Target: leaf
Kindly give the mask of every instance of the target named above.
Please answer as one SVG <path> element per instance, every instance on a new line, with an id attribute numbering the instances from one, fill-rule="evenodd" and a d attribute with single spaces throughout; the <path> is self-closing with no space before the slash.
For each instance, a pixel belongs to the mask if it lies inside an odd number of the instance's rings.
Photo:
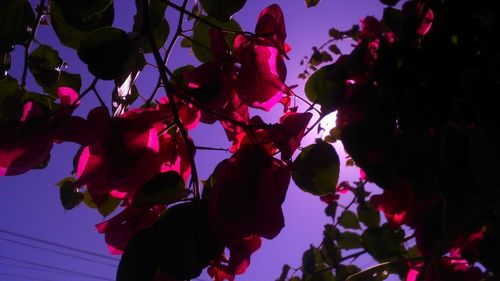
<path id="1" fill-rule="evenodd" d="M 404 236 L 404 231 L 401 229 L 394 229 L 390 228 L 386 223 L 380 227 L 375 228 L 371 227 L 366 229 L 361 236 L 361 242 L 366 250 L 372 255 L 374 259 L 379 261 L 391 258 L 399 255 L 404 253 L 404 248 L 403 244 Z"/>
<path id="2" fill-rule="evenodd" d="M 156 251 L 160 254 L 159 258 L 161 270 L 166 272 L 175 280 L 186 280 L 194 278 L 200 275 L 203 269 L 208 266 L 209 262 L 219 256 L 223 252 L 223 247 L 216 239 L 213 235 L 209 225 L 208 216 L 208 202 L 205 200 L 196 200 L 188 203 L 178 204 L 168 209 L 159 219 L 155 225 L 155 245 Z"/>
<path id="3" fill-rule="evenodd" d="M 43 89 L 47 89 L 55 86 L 55 85 L 59 79 L 59 71 L 63 62 L 59 55 L 57 51 L 51 47 L 47 45 L 41 45 L 36 49 L 29 55 L 28 64 L 30 70 L 34 77 L 36 81 Z"/>
<path id="4" fill-rule="evenodd" d="M 62 44 L 66 46 L 77 50 L 81 42 L 90 32 L 77 29 L 68 24 L 64 18 L 61 12 L 61 8 L 57 5 L 56 1 L 51 1 L 50 8 L 50 20 L 56 34 Z"/>
<path id="5" fill-rule="evenodd" d="M 342 80 L 343 74 L 338 72 L 343 72 L 344 61 L 346 61 L 345 57 L 340 56 L 335 63 L 323 67 L 313 73 L 306 82 L 304 90 L 308 99 L 312 102 L 321 105 L 321 111 L 324 113 L 328 113 L 335 110 L 343 99 L 343 93 L 345 89 L 345 81 L 343 78 Z"/>
<path id="6" fill-rule="evenodd" d="M 21 101 L 22 93 L 19 88 L 17 80 L 9 75 L 7 75 L 5 79 L 0 79 L 0 120 L 18 120 L 20 116 L 22 110 L 22 106 Z"/>
<path id="7" fill-rule="evenodd" d="M 131 238 L 126 247 L 121 258 L 117 271 L 116 281 L 153 280 L 159 266 L 158 257 L 158 252 L 154 244 L 154 236 L 153 227 L 149 227 L 139 231 Z"/>
<path id="8" fill-rule="evenodd" d="M 191 40 L 187 38 L 183 38 L 180 44 L 182 46 L 180 47 L 187 48 L 191 48 L 192 46 L 192 42 Z"/>
<path id="9" fill-rule="evenodd" d="M 2 52 L 0 49 L 0 80 L 1 80 L 5 79 L 11 67 L 12 58 L 10 52 Z"/>
<path id="10" fill-rule="evenodd" d="M 369 227 L 378 227 L 380 224 L 380 213 L 373 207 L 371 203 L 367 202 L 366 202 L 362 204 L 358 204 L 357 211 L 357 213 L 361 222 L 366 226 Z"/>
<path id="11" fill-rule="evenodd" d="M 316 195 L 324 195 L 328 193 L 335 193 L 336 187 L 338 181 L 340 162 L 336 151 L 334 147 L 327 143 L 320 140 L 316 143 L 305 147 L 294 161 L 293 164 L 292 177 L 297 186 L 306 192 Z"/>
<path id="12" fill-rule="evenodd" d="M 346 250 L 360 248 L 362 248 L 362 243 L 361 245 L 360 237 L 357 233 L 351 232 L 345 231 L 347 232 L 342 232 L 338 235 L 337 240 L 339 247 Z"/>
<path id="13" fill-rule="evenodd" d="M 83 201 L 87 207 L 94 209 L 98 207 L 97 206 L 93 200 L 89 192 L 87 191 L 86 190 L 83 194 Z"/>
<path id="14" fill-rule="evenodd" d="M 394 6 L 398 4 L 400 0 L 380 0 L 380 2 L 386 5 L 393 6 Z"/>
<path id="15" fill-rule="evenodd" d="M 72 177 L 68 177 L 63 179 L 57 183 L 56 184 L 60 189 L 60 200 L 64 208 L 67 210 L 73 209 L 81 203 L 83 199 L 83 194 L 76 189 L 72 184 L 76 180 Z"/>
<path id="16" fill-rule="evenodd" d="M 56 2 L 60 10 L 59 11 L 65 22 L 74 28 L 83 31 L 93 31 L 99 28 L 112 25 L 114 18 L 114 13 L 113 0 L 74 0 L 70 1 L 62 0 L 54 0 L 50 3 Z"/>
<path id="17" fill-rule="evenodd" d="M 164 45 L 169 33 L 169 26 L 168 22 L 165 18 L 165 11 L 167 6 L 165 2 L 160 0 L 152 0 L 149 4 L 149 22 L 153 37 L 157 48 L 160 48 Z M 143 33 L 144 24 L 143 13 L 143 0 L 136 0 L 136 14 L 134 17 L 133 33 L 134 32 L 140 35 L 140 45 L 144 52 L 147 53 L 153 52 L 152 51 L 150 44 L 147 38 Z"/>
<path id="18" fill-rule="evenodd" d="M 30 4 L 27 0 L 4 0 L 0 2 L 0 52 L 10 52 L 13 45 L 20 44 L 22 45 L 32 37 L 31 33 L 34 27 L 36 19 L 32 8 Z"/>
<path id="19" fill-rule="evenodd" d="M 193 44 L 192 49 L 195 56 L 200 62 L 206 62 L 214 60 L 212 54 L 210 50 L 211 44 L 211 38 L 208 31 L 212 28 L 206 24 L 200 21 L 196 21 L 194 27 L 193 40 Z M 207 16 L 206 15 L 203 19 L 223 29 L 231 30 L 236 31 L 242 31 L 240 26 L 233 18 L 229 21 L 225 22 L 218 21 L 217 19 Z M 234 41 L 236 34 L 234 33 L 227 33 L 226 40 L 230 49 L 232 50 Z"/>
<path id="20" fill-rule="evenodd" d="M 120 205 L 121 201 L 122 200 L 109 196 L 104 203 L 99 206 L 97 206 L 98 212 L 104 217 L 108 216 L 110 214 Z"/>
<path id="21" fill-rule="evenodd" d="M 305 0 L 305 1 L 307 8 L 310 8 L 315 6 L 319 4 L 320 0 Z"/>
<path id="22" fill-rule="evenodd" d="M 127 34 L 123 30 L 111 27 L 104 27 L 93 32 L 86 37 L 81 43 L 78 49 L 78 55 L 82 61 L 86 63 L 90 72 L 98 78 L 105 80 L 111 80 L 119 77 L 126 72 L 125 68 L 128 60 L 131 58 L 135 50 Z"/>
<path id="23" fill-rule="evenodd" d="M 169 204 L 178 200 L 188 195 L 189 193 L 181 176 L 176 171 L 170 171 L 158 174 L 154 178 L 147 182 L 145 184 L 141 190 L 137 195 L 133 203 L 133 207 L 139 208 L 151 206 L 159 204 Z"/>
<path id="24" fill-rule="evenodd" d="M 341 51 L 336 44 L 333 44 L 328 47 L 331 52 L 336 55 L 341 55 L 342 52 Z"/>
<path id="25" fill-rule="evenodd" d="M 336 271 L 336 275 L 337 281 L 344 281 L 350 276 L 361 271 L 357 266 L 353 265 L 344 265 L 340 264 Z"/>
<path id="26" fill-rule="evenodd" d="M 357 216 L 354 212 L 347 210 L 343 212 L 338 219 L 339 224 L 344 227 L 347 228 L 356 229 L 360 229 L 360 227 L 359 220 Z"/>
<path id="27" fill-rule="evenodd" d="M 245 4 L 247 0 L 199 0 L 203 8 L 208 15 L 220 21 L 225 22 L 230 20 L 232 15 L 239 11 Z"/>
<path id="28" fill-rule="evenodd" d="M 396 262 L 392 261 L 390 262 L 386 262 L 376 265 L 357 273 L 350 276 L 345 280 L 347 281 L 380 281 L 384 280 L 388 277 L 390 270 L 391 266 Z M 397 263 L 402 262 L 400 261 L 396 261 Z"/>

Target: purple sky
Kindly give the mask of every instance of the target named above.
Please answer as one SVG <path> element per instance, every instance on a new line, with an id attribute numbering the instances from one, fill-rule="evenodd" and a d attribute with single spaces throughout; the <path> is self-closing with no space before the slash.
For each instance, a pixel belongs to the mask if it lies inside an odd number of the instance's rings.
<path id="1" fill-rule="evenodd" d="M 103 263 L 118 264 L 115 261 L 68 251 L 6 233 L 5 230 L 102 254 L 109 255 L 102 236 L 96 232 L 94 225 L 104 219 L 97 212 L 82 205 L 70 211 L 65 211 L 59 201 L 58 188 L 53 184 L 70 175 L 73 156 L 78 146 L 74 144 L 55 145 L 49 165 L 45 170 L 33 170 L 23 175 L 12 177 L 0 177 L 0 280 L 6 280 L 79 280 L 99 280 L 79 275 L 66 275 L 49 271 L 59 268 L 114 280 L 116 268 L 21 245 L 20 242 L 80 256 Z M 289 55 L 287 84 L 299 84 L 296 93 L 302 95 L 303 83 L 296 78 L 303 68 L 299 63 L 304 55 L 309 55 L 312 46 L 322 44 L 327 38 L 328 28 L 347 29 L 366 15 L 380 16 L 382 8 L 376 0 L 322 0 L 318 7 L 307 10 L 303 0 L 285 0 L 279 1 L 249 0 L 243 10 L 235 16 L 244 29 L 253 31 L 259 12 L 269 4 L 278 3 L 284 11 L 288 36 L 287 43 L 293 47 Z M 300 266 L 302 253 L 312 244 L 318 245 L 322 236 L 323 225 L 329 222 L 323 211 L 325 206 L 317 198 L 300 191 L 292 182 L 283 206 L 286 226 L 278 237 L 272 241 L 265 240 L 261 249 L 252 256 L 251 266 L 244 275 L 238 276 L 236 280 L 273 280 L 279 276 L 283 264 L 288 263 L 293 267 Z M 64 47 L 59 48 L 59 42 L 49 27 L 43 26 L 39 29 L 38 38 L 40 42 L 56 46 L 62 58 L 69 63 L 68 72 L 82 73 L 83 88 L 87 87 L 92 78 L 72 50 Z M 220 125 L 199 126 L 191 133 L 196 143 L 204 146 L 229 147 Z M 130 31 L 135 7 L 133 0 L 116 0 L 115 4 L 116 14 L 114 25 Z M 230 156 L 228 153 L 199 151 L 196 156 L 201 178 L 205 180 L 219 161 Z M 169 64 L 171 68 L 189 63 L 196 64 L 192 54 L 188 54 L 187 50 L 178 48 L 173 53 Z M 139 90 L 147 95 L 156 82 L 155 69 L 148 67 L 140 79 Z M 22 71 L 18 65 L 22 62 L 22 48 L 17 46 L 13 58 L 14 67 L 10 74 L 19 79 Z M 85 116 L 90 108 L 96 105 L 95 97 L 89 95 L 75 113 Z M 342 168 L 340 180 L 355 180 L 358 172 L 353 168 Z M 281 108 L 270 113 L 252 112 L 264 116 L 266 120 L 276 119 L 281 114 Z M 99 91 L 104 96 L 111 92 L 111 83 L 99 82 Z M 175 24 L 178 14 L 168 10 L 167 17 Z M 311 143 L 317 136 L 312 135 L 303 141 L 303 145 Z M 348 51 L 349 43 L 338 44 L 344 51 Z M 336 146 L 343 159 L 343 148 Z M 36 85 L 30 76 L 28 85 Z M 208 276 L 204 274 L 199 279 L 209 280 Z M 123 7 L 130 7 L 128 11 L 122 12 Z M 370 264 L 360 262 L 362 267 Z M 43 270 L 32 270 L 33 266 Z M 190 28 L 191 22 L 184 26 Z M 34 264 L 46 265 L 41 267 Z M 106 101 L 109 106 L 109 97 Z M 31 276 L 36 278 L 20 277 Z"/>

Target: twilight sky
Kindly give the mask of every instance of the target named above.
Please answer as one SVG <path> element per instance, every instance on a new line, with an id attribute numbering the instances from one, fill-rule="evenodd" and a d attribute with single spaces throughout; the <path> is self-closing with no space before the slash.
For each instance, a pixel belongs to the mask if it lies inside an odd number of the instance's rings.
<path id="1" fill-rule="evenodd" d="M 54 184 L 63 178 L 69 176 L 72 168 L 72 159 L 78 147 L 74 144 L 54 145 L 49 166 L 43 170 L 33 170 L 19 176 L 9 177 L 0 177 L 0 280 L 8 281 L 13 280 L 114 280 L 118 256 L 109 256 L 103 237 L 95 230 L 94 225 L 104 220 L 101 215 L 83 205 L 66 212 L 59 201 L 59 190 Z M 257 0 L 248 0 L 246 6 L 235 17 L 244 30 L 253 31 L 259 12 L 265 7 L 273 3 L 279 4 L 284 12 L 288 36 L 287 42 L 293 48 L 289 55 L 287 84 L 300 84 L 295 93 L 303 95 L 303 83 L 295 77 L 304 69 L 298 64 L 304 55 L 309 55 L 312 46 L 320 45 L 327 40 L 328 28 L 333 27 L 342 30 L 347 29 L 367 15 L 380 16 L 383 9 L 378 0 L 323 0 L 317 7 L 307 10 L 303 0 L 283 0 L 279 1 Z M 248 271 L 236 279 L 242 281 L 273 280 L 279 276 L 283 264 L 287 263 L 294 267 L 300 266 L 302 253 L 312 244 L 318 245 L 322 236 L 323 225 L 329 222 L 323 211 L 325 205 L 316 198 L 300 190 L 291 182 L 283 208 L 286 225 L 278 237 L 271 241 L 264 240 L 261 249 L 254 254 Z M 50 27 L 42 26 L 38 32 L 38 41 L 55 46 L 60 51 L 60 55 L 68 64 L 67 72 L 82 73 L 83 89 L 88 86 L 92 78 L 73 50 L 61 46 Z M 220 125 L 207 126 L 201 125 L 190 133 L 196 143 L 203 146 L 224 147 L 229 146 Z M 126 30 L 131 30 L 135 7 L 134 0 L 115 0 L 115 25 Z M 231 155 L 224 152 L 198 151 L 196 157 L 201 179 L 207 178 L 219 161 Z M 177 48 L 171 56 L 169 67 L 174 68 L 188 63 L 197 64 L 193 56 L 185 49 Z M 140 78 L 139 89 L 147 96 L 156 83 L 155 69 L 147 66 Z M 20 79 L 23 48 L 17 46 L 13 56 L 13 68 L 9 74 Z M 98 103 L 90 94 L 75 113 L 84 117 L 90 109 Z M 43 244 L 41 240 L 53 242 L 106 256 L 106 258 L 68 250 L 55 245 Z M 341 167 L 341 180 L 356 180 L 358 169 Z M 278 107 L 270 113 L 253 111 L 251 115 L 260 114 L 265 120 L 276 119 L 282 112 Z M 102 96 L 107 97 L 112 90 L 110 82 L 100 82 L 97 87 Z M 177 20 L 177 13 L 167 9 L 167 16 L 172 26 Z M 303 146 L 311 143 L 317 135 L 312 134 L 302 141 Z M 347 53 L 352 42 L 338 44 Z M 30 89 L 37 90 L 33 79 L 29 76 L 28 85 L 32 85 Z M 344 155 L 342 147 L 336 146 L 342 160 Z M 366 267 L 370 263 L 360 261 L 357 266 Z M 200 280 L 209 280 L 208 275 L 202 274 Z M 184 24 L 186 30 L 191 27 L 192 22 Z M 110 97 L 105 102 L 110 106 Z M 330 125 L 333 120 L 326 120 Z M 60 251 L 72 256 L 63 255 Z M 34 5 L 39 1 L 31 1 Z"/>

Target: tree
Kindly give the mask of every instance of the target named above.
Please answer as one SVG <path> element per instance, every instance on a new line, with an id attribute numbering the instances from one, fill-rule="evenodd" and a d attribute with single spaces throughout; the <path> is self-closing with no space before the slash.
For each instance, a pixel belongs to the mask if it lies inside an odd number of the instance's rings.
<path id="1" fill-rule="evenodd" d="M 59 182 L 62 205 L 69 210 L 83 202 L 107 216 L 120 204 L 125 207 L 119 214 L 97 226 L 112 253 L 123 253 L 116 280 L 183 280 L 196 278 L 205 267 L 214 280 L 233 280 L 235 275 L 246 272 L 252 253 L 261 247 L 261 238 L 274 239 L 285 225 L 281 208 L 291 178 L 303 190 L 318 196 L 327 204 L 325 212 L 334 222 L 325 226 L 323 242 L 303 253 L 302 265 L 291 273 L 287 264 L 278 280 L 384 280 L 391 272 L 407 280 L 493 280 L 500 274 L 497 261 L 500 242 L 498 232 L 498 181 L 493 177 L 499 169 L 498 140 L 494 130 L 497 119 L 489 92 L 499 91 L 498 58 L 499 4 L 494 1 L 403 1 L 380 1 L 386 6 L 381 20 L 368 16 L 348 30 L 330 29 L 328 41 L 303 60 L 306 100 L 285 83 L 288 45 L 284 16 L 278 4 L 269 6 L 260 13 L 254 32 L 243 31 L 230 16 L 244 7 L 246 1 L 201 1 L 190 6 L 187 0 L 180 5 L 170 1 L 137 0 L 133 27 L 130 33 L 111 26 L 116 8 L 112 0 L 40 1 L 34 12 L 28 0 L 4 0 L 0 14 L 0 52 L 2 70 L 9 71 L 12 45 L 24 45 L 23 76 L 18 80 L 6 74 L 0 81 L 0 176 L 18 175 L 47 164 L 54 143 L 73 142 L 81 145 L 74 162 L 74 175 Z M 195 150 L 206 149 L 188 135 L 199 122 L 213 124 L 218 120 L 232 144 L 232 156 L 216 165 L 211 177 L 201 183 L 196 171 Z M 74 49 L 95 79 L 82 91 L 80 75 L 64 72 L 64 62 L 54 47 L 36 42 L 37 27 L 47 23 L 47 18 L 62 44 Z M 362 169 L 360 181 L 338 183 L 340 159 L 330 142 L 341 141 L 350 156 L 350 163 Z M 171 70 L 168 66 L 170 52 L 179 37 L 202 64 Z M 146 64 L 156 65 L 159 81 L 143 102 L 136 101 L 139 95 L 135 84 Z M 301 141 L 325 116 L 337 111 L 336 127 L 325 138 L 301 147 Z M 72 114 L 81 100 L 92 92 L 102 104 L 90 111 L 86 119 Z M 249 107 L 267 112 L 280 103 L 286 114 L 270 125 L 257 115 L 250 118 Z M 103 80 L 114 81 L 112 109 L 106 107 L 95 85 Z M 362 271 L 348 262 L 362 255 L 369 255 L 380 264 Z M 167 41 L 169 23 L 165 18 L 166 7 L 180 13 L 173 38 Z M 356 44 L 351 54 L 342 54 L 335 42 L 350 39 Z M 44 94 L 32 92 L 25 81 L 30 72 Z M 364 187 L 370 181 L 383 189 L 383 194 L 371 195 Z M 189 37 L 183 30 L 184 17 L 192 17 L 193 33 Z M 346 207 L 338 204 L 338 197 L 349 192 L 354 198 Z M 303 112 L 289 105 L 292 99 L 299 99 L 308 106 Z M 320 5 L 319 1 L 305 1 L 308 7 Z M 166 97 L 156 99 L 159 90 L 166 92 Z M 378 211 L 383 212 L 386 219 L 382 224 Z M 230 251 L 229 259 L 224 256 L 224 247 Z M 313 126 L 306 126 L 315 115 Z"/>

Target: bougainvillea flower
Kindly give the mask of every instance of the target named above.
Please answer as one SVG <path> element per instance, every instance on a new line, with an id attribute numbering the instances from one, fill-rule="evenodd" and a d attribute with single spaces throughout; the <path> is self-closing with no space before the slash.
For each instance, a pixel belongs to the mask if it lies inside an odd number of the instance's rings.
<path id="1" fill-rule="evenodd" d="M 288 112 L 280 118 L 279 123 L 270 125 L 264 123 L 259 116 L 253 117 L 250 122 L 251 125 L 262 129 L 253 130 L 253 136 L 272 156 L 278 149 L 281 153 L 281 158 L 285 161 L 291 158 L 296 149 L 299 147 L 305 131 L 309 122 L 312 117 L 312 114 L 308 112 L 302 113 Z M 230 150 L 232 152 L 236 151 L 242 145 L 250 144 L 254 141 L 248 136 L 245 131 L 237 136 Z"/>
<path id="2" fill-rule="evenodd" d="M 159 156 L 161 164 L 161 172 L 174 171 L 178 173 L 183 177 L 184 181 L 187 181 L 191 173 L 191 169 L 188 150 L 184 140 L 179 130 L 175 130 L 172 132 L 165 132 L 159 136 Z M 164 125 L 160 125 L 161 130 L 165 130 Z"/>
<path id="3" fill-rule="evenodd" d="M 380 21 L 375 18 L 376 17 L 370 16 L 368 16 L 361 20 L 361 32 L 362 36 L 370 40 L 374 40 L 378 38 L 382 32 L 382 27 Z"/>
<path id="4" fill-rule="evenodd" d="M 243 274 L 250 264 L 250 258 L 252 254 L 260 248 L 262 242 L 260 237 L 256 235 L 251 235 L 232 242 L 228 246 L 230 253 L 229 260 L 223 255 L 216 260 L 211 262 L 210 266 L 207 271 L 214 281 L 223 281 L 227 280 L 231 281 L 234 280 L 235 275 Z"/>
<path id="5" fill-rule="evenodd" d="M 200 110 L 193 105 L 183 101 L 177 98 L 174 98 L 177 111 L 180 120 L 183 126 L 188 130 L 195 128 L 198 124 L 200 120 L 201 114 Z M 166 116 L 165 121 L 168 120 L 173 123 L 173 118 L 172 109 L 169 103 L 169 100 L 166 96 L 158 101 L 157 112 L 153 112 L 153 117 L 154 119 L 158 116 Z M 154 122 L 158 122 L 159 120 L 151 120 Z M 162 111 L 161 115 L 157 114 Z"/>
<path id="6" fill-rule="evenodd" d="M 284 220 L 281 205 L 283 203 L 291 176 L 289 168 L 282 162 L 269 155 L 262 146 L 252 145 L 247 145 L 240 148 L 231 158 L 224 160 L 217 165 L 213 174 L 215 181 L 210 197 L 209 208 L 209 220 L 213 233 L 222 243 L 227 245 L 232 242 L 251 235 L 257 235 L 269 239 L 274 238 L 284 226 Z"/>
<path id="7" fill-rule="evenodd" d="M 152 208 L 138 208 L 128 207 L 112 218 L 96 225 L 96 228 L 99 233 L 104 233 L 106 243 L 111 254 L 121 254 L 124 250 L 128 242 L 133 236 L 137 232 L 154 224 L 165 208 L 161 205 L 158 205 Z"/>
<path id="8" fill-rule="evenodd" d="M 383 211 L 388 221 L 389 225 L 396 227 L 409 222 L 411 213 L 416 207 L 416 203 L 412 187 L 404 181 L 400 181 L 400 184 L 389 189 L 385 189 L 383 193 L 379 195 L 373 195 L 370 199 L 373 206 L 379 211 Z"/>
<path id="9" fill-rule="evenodd" d="M 159 150 L 158 132 L 153 123 L 165 119 L 164 113 L 153 109 L 140 109 L 129 111 L 117 118 L 111 118 L 105 107 L 98 107 L 89 112 L 88 120 L 94 127 L 99 140 L 83 148 L 78 162 L 76 187 L 85 185 L 94 199 L 110 194 L 121 199 L 128 195 L 128 202 L 144 183 L 161 171 L 161 162 L 158 155 Z"/>
<path id="10" fill-rule="evenodd" d="M 191 90 L 191 94 L 208 109 L 201 111 L 200 121 L 206 123 L 211 124 L 219 120 L 224 129 L 229 140 L 234 140 L 235 136 L 242 132 L 242 128 L 234 123 L 223 119 L 209 111 L 211 110 L 230 119 L 246 125 L 249 119 L 248 107 L 240 99 L 237 95 L 235 89 L 235 82 L 237 69 L 234 65 L 235 58 L 230 55 L 229 48 L 222 32 L 218 30 L 210 29 L 211 43 L 211 48 L 214 61 L 208 62 L 201 65 L 191 72 L 184 72 L 184 79 L 187 80 L 187 85 Z"/>
<path id="11" fill-rule="evenodd" d="M 8 121 L 0 122 L 0 176 L 18 175 L 27 172 L 48 159 L 53 143 L 53 132 L 51 124 L 43 115 L 41 108 L 35 103 L 30 101 L 24 104 L 22 114 L 19 121 Z"/>
<path id="12" fill-rule="evenodd" d="M 236 82 L 236 88 L 239 96 L 243 102 L 249 106 L 262 109 L 268 111 L 275 105 L 282 100 L 283 96 L 292 94 L 284 83 L 287 71 L 284 62 L 284 57 L 286 54 L 284 41 L 286 38 L 285 26 L 282 12 L 278 5 L 274 4 L 266 8 L 261 12 L 256 28 L 256 36 L 237 35 L 234 42 L 234 46 L 235 54 L 241 66 L 238 75 Z"/>
<path id="13" fill-rule="evenodd" d="M 435 259 L 431 261 L 425 273 L 425 277 L 420 280 L 427 281 L 442 280 L 465 281 L 478 281 L 482 280 L 483 275 L 480 269 L 474 266 L 470 266 L 467 260 L 447 257 L 442 257 L 439 259 Z M 408 273 L 406 281 L 414 281 L 418 280 L 418 276 L 423 266 L 422 262 L 414 264 L 410 264 L 410 269 Z"/>

